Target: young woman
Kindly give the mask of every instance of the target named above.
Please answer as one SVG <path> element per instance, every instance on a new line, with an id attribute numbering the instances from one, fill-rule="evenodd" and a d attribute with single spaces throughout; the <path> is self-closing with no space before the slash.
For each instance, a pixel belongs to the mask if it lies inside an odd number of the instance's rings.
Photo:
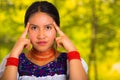
<path id="1" fill-rule="evenodd" d="M 59 14 L 55 6 L 52 4 L 46 1 L 36 1 L 38 2 L 34 2 L 27 10 L 25 16 L 25 21 L 24 19 L 25 25 L 25 30 L 13 48 L 10 53 L 3 61 L 0 67 L 0 80 L 87 80 L 87 76 L 86 74 L 87 70 L 87 66 L 83 59 L 81 59 L 79 53 L 75 47 L 66 35 L 61 31 L 59 27 L 60 25 Z M 57 51 L 57 48 L 54 46 L 57 44 L 57 47 L 63 47 L 68 51 L 65 53 Z M 24 53 L 23 50 L 25 48 L 29 49 L 28 53 Z M 32 48 L 30 49 L 29 50 L 30 44 L 32 44 Z M 58 34 L 60 36 L 55 36 Z"/>

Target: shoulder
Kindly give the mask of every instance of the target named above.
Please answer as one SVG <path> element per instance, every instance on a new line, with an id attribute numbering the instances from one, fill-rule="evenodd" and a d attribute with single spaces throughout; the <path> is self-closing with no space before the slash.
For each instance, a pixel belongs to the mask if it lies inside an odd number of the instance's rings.
<path id="1" fill-rule="evenodd" d="M 24 57 L 25 57 L 25 53 L 21 53 L 19 57 L 19 58 Z"/>
<path id="2" fill-rule="evenodd" d="M 60 52 L 58 55 L 57 60 L 58 60 L 62 61 L 60 60 L 64 61 L 62 60 L 67 61 L 67 53 L 63 52 Z"/>
<path id="3" fill-rule="evenodd" d="M 25 54 L 26 53 L 21 53 L 19 57 L 19 62 L 28 60 L 28 59 Z"/>
<path id="4" fill-rule="evenodd" d="M 59 55 L 59 57 L 67 57 L 67 53 L 65 52 L 60 52 Z"/>

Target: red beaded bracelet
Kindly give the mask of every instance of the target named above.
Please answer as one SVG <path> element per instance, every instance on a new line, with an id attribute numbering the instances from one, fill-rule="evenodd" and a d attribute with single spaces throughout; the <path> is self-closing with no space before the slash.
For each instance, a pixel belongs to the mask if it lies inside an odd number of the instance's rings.
<path id="1" fill-rule="evenodd" d="M 67 57 L 69 61 L 74 60 L 72 59 L 77 59 L 81 60 L 80 55 L 78 51 L 70 51 L 72 52 L 68 52 Z"/>
<path id="2" fill-rule="evenodd" d="M 18 58 L 10 57 L 6 59 L 8 60 L 7 61 L 6 66 L 12 65 L 10 66 L 16 66 L 17 67 L 19 62 Z"/>

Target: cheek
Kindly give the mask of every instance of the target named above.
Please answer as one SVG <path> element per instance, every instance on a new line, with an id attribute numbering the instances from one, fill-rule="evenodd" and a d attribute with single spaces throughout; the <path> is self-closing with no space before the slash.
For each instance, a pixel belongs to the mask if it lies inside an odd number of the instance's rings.
<path id="1" fill-rule="evenodd" d="M 33 34 L 29 33 L 28 33 L 28 36 L 30 40 L 31 41 L 35 40 L 36 34 L 31 33 Z"/>
<path id="2" fill-rule="evenodd" d="M 53 40 L 56 38 L 56 32 L 54 31 L 50 31 L 52 32 L 47 33 L 50 39 Z"/>

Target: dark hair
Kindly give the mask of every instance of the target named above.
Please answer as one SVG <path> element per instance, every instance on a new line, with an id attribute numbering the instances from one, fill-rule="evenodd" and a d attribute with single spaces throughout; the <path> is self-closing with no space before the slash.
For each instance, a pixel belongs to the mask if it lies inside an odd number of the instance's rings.
<path id="1" fill-rule="evenodd" d="M 60 21 L 59 14 L 57 9 L 52 3 L 45 1 L 37 1 L 35 2 L 29 6 L 25 14 L 25 15 L 24 23 L 25 27 L 28 21 L 31 16 L 32 15 L 37 12 L 42 12 L 46 13 L 53 18 L 57 25 L 60 26 Z"/>

